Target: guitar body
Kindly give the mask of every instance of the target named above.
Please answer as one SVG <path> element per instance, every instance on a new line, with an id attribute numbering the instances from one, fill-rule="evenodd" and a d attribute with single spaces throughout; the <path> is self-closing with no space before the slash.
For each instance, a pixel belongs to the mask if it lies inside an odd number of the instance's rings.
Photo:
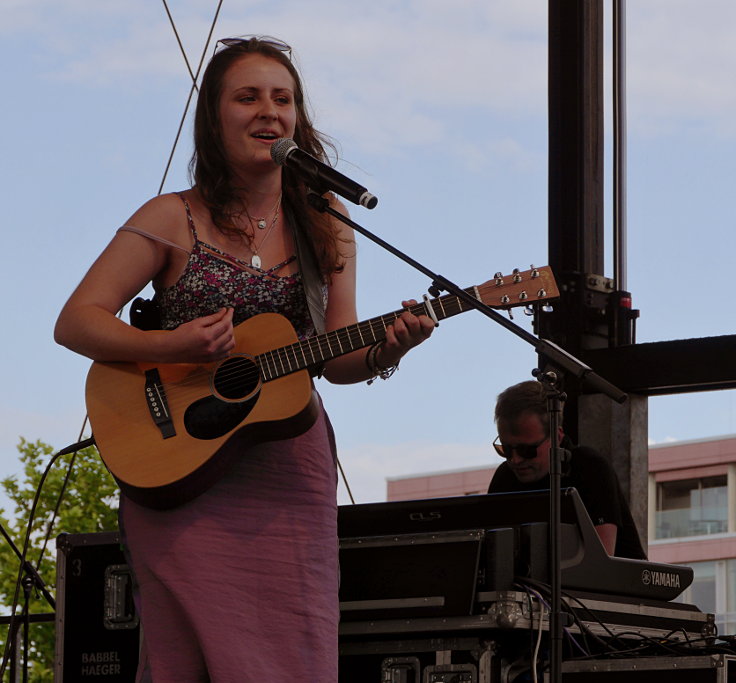
<path id="1" fill-rule="evenodd" d="M 148 507 L 166 509 L 187 502 L 206 490 L 220 477 L 237 453 L 235 448 L 224 448 L 236 433 L 248 443 L 289 438 L 304 433 L 314 422 L 319 412 L 309 371 L 303 370 L 262 383 L 252 357 L 297 341 L 296 333 L 287 319 L 277 314 L 268 313 L 250 319 L 235 327 L 236 346 L 228 360 L 204 365 L 184 364 L 164 365 L 116 362 L 93 364 L 87 379 L 86 400 L 94 437 L 104 462 L 129 498 Z M 154 413 L 169 417 L 164 424 L 156 424 Z M 157 379 L 151 390 L 152 372 Z M 234 383 L 230 380 L 237 374 L 240 379 Z"/>

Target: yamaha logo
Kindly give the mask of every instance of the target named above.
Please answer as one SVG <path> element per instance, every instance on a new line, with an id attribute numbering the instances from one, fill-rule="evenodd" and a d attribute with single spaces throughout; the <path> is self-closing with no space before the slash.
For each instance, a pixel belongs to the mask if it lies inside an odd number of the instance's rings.
<path id="1" fill-rule="evenodd" d="M 642 572 L 642 583 L 646 586 L 661 586 L 671 588 L 679 588 L 681 587 L 679 574 L 673 572 L 653 571 L 644 569 Z"/>

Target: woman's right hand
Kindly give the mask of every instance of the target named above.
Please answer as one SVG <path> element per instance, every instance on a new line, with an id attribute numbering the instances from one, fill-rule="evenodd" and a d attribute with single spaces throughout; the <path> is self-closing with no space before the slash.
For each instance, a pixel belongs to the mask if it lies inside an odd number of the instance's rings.
<path id="1" fill-rule="evenodd" d="M 179 326 L 166 335 L 165 345 L 169 347 L 167 355 L 171 358 L 170 362 L 205 363 L 224 359 L 228 357 L 229 353 L 235 346 L 235 340 L 232 321 L 234 309 L 230 308 L 222 308 L 214 314 L 198 318 Z"/>

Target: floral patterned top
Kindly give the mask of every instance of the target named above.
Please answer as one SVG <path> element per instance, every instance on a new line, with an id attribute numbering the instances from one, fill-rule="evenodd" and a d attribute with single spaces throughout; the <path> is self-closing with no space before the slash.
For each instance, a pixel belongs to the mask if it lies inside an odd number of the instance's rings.
<path id="1" fill-rule="evenodd" d="M 300 340 L 315 334 L 303 289 L 300 273 L 279 277 L 276 272 L 296 259 L 295 255 L 267 270 L 253 267 L 241 260 L 199 240 L 188 203 L 182 196 L 190 228 L 194 239 L 194 244 L 184 271 L 176 283 L 157 292 L 161 316 L 162 328 L 170 330 L 185 322 L 214 313 L 224 306 L 234 307 L 233 324 L 237 324 L 257 314 L 268 312 L 276 312 L 286 317 L 292 324 Z"/>

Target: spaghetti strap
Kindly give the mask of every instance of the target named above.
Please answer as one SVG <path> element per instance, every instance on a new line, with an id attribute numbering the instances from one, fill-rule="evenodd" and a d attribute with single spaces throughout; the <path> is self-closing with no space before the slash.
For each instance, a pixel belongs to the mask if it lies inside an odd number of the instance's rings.
<path id="1" fill-rule="evenodd" d="M 198 238 L 191 211 L 189 204 L 187 200 L 183 195 L 183 193 L 178 192 L 174 193 L 180 198 L 184 205 L 187 217 L 188 223 L 192 233 L 195 243 L 198 242 Z"/>
<path id="2" fill-rule="evenodd" d="M 198 238 L 190 207 L 188 202 L 181 192 L 174 193 L 181 199 L 184 205 L 189 225 L 196 245 L 218 257 L 240 268 L 244 268 L 256 271 L 265 275 L 274 276 L 275 272 L 297 259 L 295 254 L 266 270 L 254 266 L 237 257 L 227 253 L 215 246 L 209 243 L 201 241 Z"/>
<path id="3" fill-rule="evenodd" d="M 130 232 L 180 250 L 189 255 L 190 251 L 184 247 L 171 241 L 153 234 L 130 225 L 123 225 L 116 232 L 125 231 Z"/>

